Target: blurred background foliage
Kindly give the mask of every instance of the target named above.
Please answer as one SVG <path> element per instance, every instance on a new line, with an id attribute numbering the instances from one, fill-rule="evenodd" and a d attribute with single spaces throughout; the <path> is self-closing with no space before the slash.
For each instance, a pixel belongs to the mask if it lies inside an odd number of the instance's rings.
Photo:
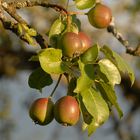
<path id="1" fill-rule="evenodd" d="M 10 32 L 4 29 L 0 22 L 0 140 L 19 140 L 25 139 L 30 140 L 34 139 L 35 140 L 41 139 L 42 140 L 66 139 L 73 140 L 71 139 L 80 140 L 87 139 L 86 135 L 80 132 L 81 123 L 74 127 L 72 132 L 67 129 L 67 131 L 62 132 L 63 127 L 56 124 L 56 122 L 51 125 L 44 128 L 40 127 L 37 129 L 35 125 L 31 121 L 28 116 L 28 110 L 29 106 L 34 98 L 40 97 L 38 91 L 33 90 L 28 87 L 28 77 L 32 70 L 38 67 L 38 64 L 34 62 L 29 62 L 28 60 L 35 52 L 39 48 L 34 48 L 21 41 L 17 36 Z M 86 16 L 77 15 L 81 22 L 81 29 L 89 35 L 95 43 L 98 42 L 100 46 L 105 44 L 110 46 L 114 50 L 120 54 L 133 68 L 135 72 L 136 76 L 136 81 L 134 86 L 130 87 L 129 79 L 127 77 L 123 77 L 121 85 L 116 87 L 119 102 L 124 112 L 124 116 L 122 120 L 119 120 L 115 112 L 112 113 L 112 115 L 107 123 L 93 135 L 93 138 L 97 140 L 103 139 L 114 140 L 140 140 L 140 133 L 139 135 L 140 127 L 139 119 L 140 115 L 140 70 L 140 59 L 137 57 L 131 56 L 125 53 L 125 48 L 110 34 L 104 29 L 101 30 L 93 28 L 89 24 Z M 116 26 L 118 29 L 129 42 L 131 47 L 136 47 L 140 42 L 140 0 L 103 0 L 103 3 L 107 4 L 112 10 L 115 21 Z M 54 20 L 58 17 L 58 13 L 51 9 L 47 9 L 39 7 L 33 8 L 25 8 L 18 11 L 20 15 L 26 19 L 30 25 L 37 29 L 39 33 L 46 34 Z M 57 91 L 56 98 L 59 98 L 64 91 L 65 93 L 65 82 L 63 81 Z M 66 6 L 66 0 L 49 0 L 50 4 L 52 2 Z M 52 87 L 43 89 L 43 96 L 47 96 L 46 93 L 49 93 L 53 87 L 53 84 Z M 76 10 L 73 4 L 70 3 L 69 10 Z M 69 132 L 71 134 L 64 134 Z M 13 0 L 7 0 L 9 2 Z M 46 136 L 46 131 L 48 132 Z M 41 131 L 37 130 L 40 129 Z"/>

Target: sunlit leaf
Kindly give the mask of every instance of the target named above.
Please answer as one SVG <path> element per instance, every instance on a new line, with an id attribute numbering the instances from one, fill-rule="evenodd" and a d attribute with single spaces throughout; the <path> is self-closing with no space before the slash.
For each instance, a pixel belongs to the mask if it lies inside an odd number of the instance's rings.
<path id="1" fill-rule="evenodd" d="M 48 48 L 46 49 L 45 49 L 38 54 L 40 63 L 41 66 L 44 71 L 50 74 L 60 74 L 64 73 L 67 69 L 67 67 L 63 61 L 61 59 L 62 55 L 62 51 L 60 49 Z"/>
<path id="2" fill-rule="evenodd" d="M 31 28 L 30 27 L 27 31 L 27 33 L 31 36 L 36 36 L 37 35 L 37 31 L 35 29 Z"/>
<path id="3" fill-rule="evenodd" d="M 102 48 L 101 49 L 101 50 L 109 60 L 111 60 L 118 68 L 122 73 L 127 73 L 129 75 L 131 82 L 131 84 L 133 84 L 135 79 L 135 77 L 134 73 L 132 69 L 127 63 L 127 62 L 124 61 L 126 60 L 122 60 L 124 59 L 120 57 L 116 52 L 112 51 L 109 47 L 105 46 Z"/>
<path id="4" fill-rule="evenodd" d="M 77 19 L 77 15 L 72 15 L 72 22 L 76 24 L 79 30 L 81 30 L 81 21 L 80 21 L 78 17 Z"/>
<path id="5" fill-rule="evenodd" d="M 92 7 L 95 3 L 97 1 L 93 0 L 75 0 L 76 7 L 79 9 L 86 9 Z"/>
<path id="6" fill-rule="evenodd" d="M 81 112 L 83 119 L 84 124 L 83 125 L 83 130 L 85 130 L 87 125 L 89 125 L 92 121 L 93 117 L 88 111 L 85 106 L 83 102 L 83 99 L 81 95 L 79 94 L 77 99 L 78 99 L 79 104 Z"/>
<path id="7" fill-rule="evenodd" d="M 77 79 L 77 85 L 74 91 L 74 92 L 79 93 L 88 88 L 91 87 L 92 84 L 95 76 L 94 73 L 94 69 L 93 65 L 87 64 L 89 65 L 86 65 L 79 60 L 78 63 L 79 63 L 79 67 L 81 72 L 81 76 Z"/>
<path id="8" fill-rule="evenodd" d="M 109 81 L 113 86 L 116 84 L 120 84 L 121 80 L 121 77 L 119 72 L 116 66 L 108 59 L 102 59 L 98 62 L 99 66 L 99 69 L 102 74 L 104 74 Z"/>
<path id="9" fill-rule="evenodd" d="M 62 18 L 59 18 L 55 20 L 50 29 L 49 34 L 49 38 L 50 38 L 54 35 L 58 35 L 59 34 L 64 30 L 65 26 L 61 19 Z"/>
<path id="10" fill-rule="evenodd" d="M 82 99 L 85 106 L 89 113 L 93 116 L 94 120 L 96 126 L 100 126 L 101 125 L 108 119 L 109 115 L 109 109 L 107 104 L 100 94 L 99 93 L 98 91 L 92 88 L 88 88 L 90 89 L 85 90 L 79 94 L 82 96 Z"/>
<path id="11" fill-rule="evenodd" d="M 97 83 L 97 87 L 100 91 L 102 95 L 107 102 L 109 101 L 112 105 L 114 105 L 117 110 L 120 117 L 120 119 L 123 115 L 123 113 L 117 101 L 117 97 L 115 91 L 112 86 L 113 85 L 111 85 L 108 83 L 106 83 L 101 81 Z"/>
<path id="12" fill-rule="evenodd" d="M 34 38 L 27 33 L 26 32 L 23 36 L 23 38 L 27 41 L 29 45 L 33 46 L 37 46 L 37 44 Z"/>
<path id="13" fill-rule="evenodd" d="M 95 121 L 93 118 L 92 122 L 87 126 L 88 134 L 88 136 L 91 136 L 96 130 L 99 126 Z"/>
<path id="14" fill-rule="evenodd" d="M 82 125 L 82 129 L 85 131 L 86 129 L 88 132 L 88 136 L 89 136 L 95 132 L 97 127 L 98 128 L 101 125 L 108 119 L 109 115 L 109 109 L 107 104 L 100 94 L 94 89 L 92 88 L 88 88 L 90 89 L 84 90 L 84 91 L 80 93 L 79 98 L 80 96 L 80 106 L 82 114 L 84 121 Z"/>
<path id="15" fill-rule="evenodd" d="M 21 24 L 19 22 L 17 25 L 17 31 L 19 36 L 21 36 L 23 33 L 23 29 Z"/>
<path id="16" fill-rule="evenodd" d="M 70 25 L 69 32 L 73 32 L 78 34 L 79 30 L 78 26 L 74 23 L 73 23 Z"/>
<path id="17" fill-rule="evenodd" d="M 79 97 L 78 99 L 81 112 L 82 118 L 83 118 L 82 129 L 83 131 L 88 130 L 88 135 L 90 135 L 95 131 L 97 127 L 95 127 L 91 124 L 93 124 L 93 117 L 87 110 L 83 102 L 82 96 L 79 94 L 78 98 Z"/>

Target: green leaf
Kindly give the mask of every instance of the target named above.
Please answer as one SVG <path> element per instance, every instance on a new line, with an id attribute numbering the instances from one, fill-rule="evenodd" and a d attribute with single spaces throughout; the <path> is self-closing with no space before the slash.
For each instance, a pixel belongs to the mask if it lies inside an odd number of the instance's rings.
<path id="1" fill-rule="evenodd" d="M 17 25 L 17 31 L 19 36 L 21 36 L 23 33 L 22 25 L 19 23 Z"/>
<path id="2" fill-rule="evenodd" d="M 94 120 L 93 118 L 90 124 L 86 124 L 84 121 L 82 124 L 82 129 L 84 132 L 87 128 L 88 134 L 88 136 L 91 136 L 96 130 L 99 126 L 97 126 Z"/>
<path id="3" fill-rule="evenodd" d="M 98 62 L 100 72 L 106 76 L 106 77 L 113 86 L 116 84 L 120 84 L 121 81 L 121 77 L 119 72 L 116 66 L 108 59 L 103 59 Z"/>
<path id="4" fill-rule="evenodd" d="M 82 96 L 79 94 L 78 97 L 80 98 L 77 98 L 79 103 L 80 109 L 82 116 L 83 120 L 82 129 L 84 132 L 87 128 L 88 132 L 88 135 L 92 134 L 96 129 L 97 128 L 93 127 L 92 122 L 93 124 L 93 117 L 87 110 L 83 102 Z"/>
<path id="5" fill-rule="evenodd" d="M 26 32 L 23 36 L 23 38 L 27 41 L 29 45 L 33 46 L 37 46 L 37 44 L 34 38 L 32 37 L 27 33 Z"/>
<path id="6" fill-rule="evenodd" d="M 72 23 L 70 26 L 69 30 L 67 31 L 69 32 L 73 32 L 78 34 L 79 30 L 78 25 L 77 27 L 76 23 Z"/>
<path id="7" fill-rule="evenodd" d="M 85 90 L 79 94 L 83 97 L 82 98 L 83 102 L 88 112 L 93 116 L 95 124 L 93 124 L 97 126 L 97 127 L 101 125 L 108 119 L 109 115 L 109 109 L 107 104 L 100 94 L 99 93 L 98 91 L 92 88 L 88 88 L 90 89 Z"/>
<path id="8" fill-rule="evenodd" d="M 113 86 L 108 83 L 106 83 L 102 81 L 98 82 L 97 83 L 97 87 L 100 91 L 102 95 L 106 101 L 107 103 L 109 101 L 111 104 L 115 106 L 117 110 L 120 117 L 120 119 L 123 115 L 123 113 L 117 101 L 117 98 L 114 88 L 112 87 Z"/>
<path id="9" fill-rule="evenodd" d="M 125 60 L 122 59 L 116 52 L 112 51 L 109 47 L 105 46 L 102 48 L 101 47 L 101 51 L 105 54 L 108 59 L 112 61 L 112 63 L 114 63 L 117 67 L 119 70 L 120 71 L 123 73 L 127 73 L 128 74 L 131 81 L 131 85 L 133 85 L 135 78 L 135 77 L 134 73 L 132 69 L 125 61 Z"/>
<path id="10" fill-rule="evenodd" d="M 47 86 L 51 85 L 53 81 L 50 75 L 45 72 L 39 67 L 40 68 L 38 68 L 34 71 L 33 71 L 29 77 L 28 82 L 29 86 L 32 88 L 38 89 L 38 90 L 42 91 L 42 87 L 43 89 L 46 85 Z"/>
<path id="11" fill-rule="evenodd" d="M 95 3 L 97 1 L 93 0 L 75 0 L 75 3 L 77 8 L 82 10 L 83 9 L 91 8 Z"/>
<path id="12" fill-rule="evenodd" d="M 98 57 L 99 51 L 99 46 L 96 44 L 91 47 L 80 56 L 81 60 L 84 64 L 94 64 L 96 61 Z"/>
<path id="13" fill-rule="evenodd" d="M 59 18 L 55 20 L 50 29 L 49 34 L 49 38 L 51 38 L 53 36 L 60 34 L 65 28 L 65 26 L 61 19 L 62 18 Z"/>
<path id="14" fill-rule="evenodd" d="M 21 25 L 26 32 L 27 30 L 28 32 L 29 28 L 27 24 L 23 24 L 23 22 Z"/>
<path id="15" fill-rule="evenodd" d="M 79 67 L 81 72 L 81 76 L 77 79 L 77 85 L 74 91 L 75 93 L 79 93 L 88 88 L 91 87 L 92 83 L 93 84 L 94 77 L 95 77 L 94 73 L 94 69 L 93 65 L 87 64 L 89 65 L 86 65 L 79 60 L 78 63 L 79 63 Z"/>
<path id="16" fill-rule="evenodd" d="M 84 130 L 85 132 L 86 128 L 88 132 L 88 136 L 89 136 L 95 132 L 95 130 L 107 120 L 109 116 L 109 109 L 105 101 L 102 97 L 95 89 L 90 88 L 86 90 L 77 96 L 79 97 L 78 99 L 80 107 L 81 112 L 83 117 L 84 123 L 83 121 L 82 130 Z"/>
<path id="17" fill-rule="evenodd" d="M 77 99 L 79 103 L 81 114 L 82 112 L 83 121 L 84 119 L 83 123 L 84 121 L 83 128 L 81 129 L 85 130 L 86 129 L 86 125 L 87 127 L 92 121 L 93 117 L 87 110 L 83 102 L 82 96 L 79 94 L 78 93 L 78 98 Z"/>
<path id="18" fill-rule="evenodd" d="M 99 126 L 98 127 L 98 123 L 97 125 L 94 119 L 92 121 L 87 127 L 88 132 L 88 136 L 91 136 L 96 130 Z"/>
<path id="19" fill-rule="evenodd" d="M 81 29 L 81 21 L 80 21 L 78 17 L 77 19 L 77 15 L 72 15 L 72 23 L 75 23 L 77 26 L 80 31 Z"/>
<path id="20" fill-rule="evenodd" d="M 25 24 L 20 24 L 22 28 L 22 32 L 24 29 L 23 35 L 24 33 L 24 32 L 28 34 L 30 36 L 36 36 L 37 35 L 37 31 L 34 29 L 27 26 L 29 25 Z"/>
<path id="21" fill-rule="evenodd" d="M 45 49 L 38 54 L 40 63 L 41 66 L 44 71 L 50 74 L 60 74 L 64 73 L 67 69 L 67 67 L 63 61 L 61 60 L 62 56 L 62 51 L 60 49 L 48 48 L 46 49 Z"/>
<path id="22" fill-rule="evenodd" d="M 27 33 L 31 36 L 36 36 L 37 35 L 37 31 L 35 29 L 31 28 L 30 27 L 27 31 Z"/>

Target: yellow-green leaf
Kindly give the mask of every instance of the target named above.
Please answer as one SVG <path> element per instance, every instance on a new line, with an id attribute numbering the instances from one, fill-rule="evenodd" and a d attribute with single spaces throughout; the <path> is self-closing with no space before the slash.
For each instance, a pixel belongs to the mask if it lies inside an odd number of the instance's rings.
<path id="1" fill-rule="evenodd" d="M 93 0 L 75 0 L 75 3 L 77 8 L 83 10 L 81 9 L 86 9 L 92 7 L 95 3 L 97 1 Z"/>
<path id="2" fill-rule="evenodd" d="M 81 60 L 78 61 L 79 65 L 79 66 L 81 73 L 80 77 L 77 79 L 77 85 L 74 91 L 75 93 L 79 93 L 88 88 L 91 87 L 92 84 L 95 76 L 94 73 L 94 69 L 93 65 L 87 64 L 86 66 L 85 64 L 81 62 Z"/>
<path id="3" fill-rule="evenodd" d="M 92 88 L 88 88 L 90 89 L 85 90 L 79 94 L 82 96 L 82 99 L 85 106 L 89 113 L 93 116 L 95 124 L 97 125 L 95 126 L 99 126 L 101 125 L 108 119 L 109 115 L 109 109 L 107 104 L 98 91 Z"/>
<path id="4" fill-rule="evenodd" d="M 39 61 L 41 66 L 44 71 L 50 74 L 60 74 L 64 73 L 67 69 L 67 67 L 63 61 L 61 60 L 62 56 L 62 51 L 60 49 L 48 48 L 46 49 L 45 49 L 38 54 L 39 58 Z"/>
<path id="5" fill-rule="evenodd" d="M 106 83 L 102 81 L 101 81 L 97 83 L 97 87 L 100 91 L 102 95 L 106 101 L 106 102 L 110 102 L 113 106 L 114 105 L 117 110 L 120 117 L 120 119 L 123 115 L 123 113 L 117 101 L 117 98 L 114 88 L 112 87 L 113 86 L 108 83 Z"/>
<path id="6" fill-rule="evenodd" d="M 119 70 L 120 71 L 123 73 L 127 73 L 128 74 L 131 81 L 131 85 L 133 85 L 135 78 L 135 77 L 134 73 L 132 69 L 122 57 L 121 59 L 121 56 L 116 53 L 117 52 L 112 51 L 109 47 L 105 46 L 102 48 L 101 49 L 101 50 L 105 55 L 108 59 L 112 61 L 112 63 L 114 63 Z"/>
<path id="7" fill-rule="evenodd" d="M 102 59 L 98 62 L 99 66 L 100 72 L 106 76 L 106 77 L 113 86 L 116 84 L 120 84 L 121 80 L 121 77 L 119 72 L 116 66 L 108 59 Z"/>

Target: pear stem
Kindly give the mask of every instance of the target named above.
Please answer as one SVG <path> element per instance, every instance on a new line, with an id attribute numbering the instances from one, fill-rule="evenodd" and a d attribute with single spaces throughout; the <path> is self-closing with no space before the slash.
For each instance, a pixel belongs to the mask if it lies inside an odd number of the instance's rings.
<path id="1" fill-rule="evenodd" d="M 51 98 L 54 94 L 59 84 L 62 77 L 62 74 L 60 74 L 60 75 L 54 88 L 50 95 Z"/>

